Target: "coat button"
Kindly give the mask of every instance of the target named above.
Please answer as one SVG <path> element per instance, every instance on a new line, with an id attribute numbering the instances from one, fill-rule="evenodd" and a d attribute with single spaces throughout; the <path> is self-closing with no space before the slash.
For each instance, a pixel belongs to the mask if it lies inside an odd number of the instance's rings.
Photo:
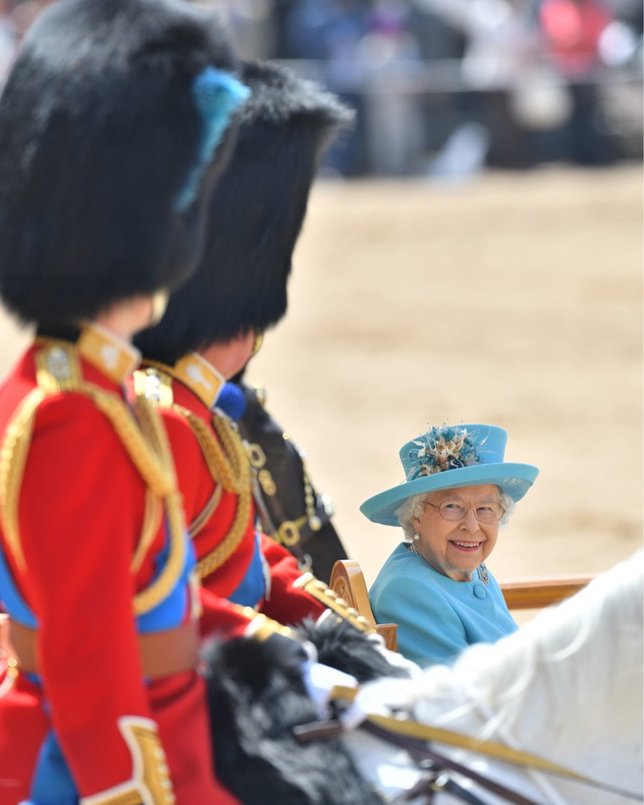
<path id="1" fill-rule="evenodd" d="M 482 584 L 475 584 L 473 591 L 474 596 L 480 599 L 485 599 L 487 596 L 487 592 L 485 588 Z"/>

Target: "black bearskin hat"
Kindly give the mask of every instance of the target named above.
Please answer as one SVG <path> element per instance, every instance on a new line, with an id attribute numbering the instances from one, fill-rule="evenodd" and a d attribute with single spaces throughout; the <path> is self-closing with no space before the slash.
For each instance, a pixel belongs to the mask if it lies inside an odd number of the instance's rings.
<path id="1" fill-rule="evenodd" d="M 223 30 L 213 16 L 178 0 L 60 0 L 43 12 L 28 33 L 0 100 L 0 293 L 6 305 L 23 321 L 54 323 L 92 317 L 115 301 L 176 286 L 196 265 L 203 242 L 206 205 L 216 177 L 225 164 L 233 135 L 227 128 L 234 110 L 249 94 L 231 73 L 238 67 Z"/>
<path id="2" fill-rule="evenodd" d="M 242 81 L 253 91 L 251 97 L 240 113 L 237 145 L 210 202 L 209 223 L 205 246 L 197 271 L 171 298 L 166 314 L 160 324 L 137 335 L 135 342 L 147 357 L 172 364 L 187 353 L 233 337 L 251 329 L 262 331 L 280 320 L 287 308 L 287 285 L 292 255 L 305 215 L 310 188 L 321 156 L 337 127 L 351 120 L 351 114 L 333 95 L 290 71 L 270 64 L 246 63 L 241 72 Z"/>

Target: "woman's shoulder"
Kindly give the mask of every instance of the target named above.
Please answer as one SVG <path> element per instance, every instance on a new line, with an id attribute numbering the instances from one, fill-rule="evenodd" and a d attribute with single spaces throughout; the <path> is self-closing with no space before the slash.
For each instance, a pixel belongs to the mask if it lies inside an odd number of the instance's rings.
<path id="1" fill-rule="evenodd" d="M 378 574 L 378 578 L 399 577 L 403 571 L 407 575 L 415 575 L 421 571 L 424 563 L 420 557 L 409 549 L 409 544 L 402 541 L 393 551 L 386 560 Z"/>
<path id="2" fill-rule="evenodd" d="M 407 543 L 401 543 L 390 555 L 379 572 L 370 590 L 370 596 L 380 595 L 384 592 L 398 594 L 402 591 L 417 590 L 428 587 L 440 592 L 441 585 L 440 581 L 442 576 L 435 571 L 419 556 L 410 549 Z"/>

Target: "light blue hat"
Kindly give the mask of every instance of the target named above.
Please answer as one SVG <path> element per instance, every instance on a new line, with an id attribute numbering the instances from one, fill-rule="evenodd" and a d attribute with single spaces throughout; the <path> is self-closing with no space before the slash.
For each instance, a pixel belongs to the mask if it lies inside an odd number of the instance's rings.
<path id="1" fill-rule="evenodd" d="M 538 475 L 539 469 L 533 465 L 505 462 L 503 457 L 508 433 L 497 426 L 478 424 L 465 425 L 432 427 L 429 431 L 404 444 L 399 453 L 405 474 L 405 482 L 371 497 L 360 506 L 360 510 L 369 520 L 387 525 L 400 526 L 399 520 L 395 513 L 404 500 L 415 495 L 441 489 L 488 484 L 496 485 L 516 502 L 524 496 Z"/>

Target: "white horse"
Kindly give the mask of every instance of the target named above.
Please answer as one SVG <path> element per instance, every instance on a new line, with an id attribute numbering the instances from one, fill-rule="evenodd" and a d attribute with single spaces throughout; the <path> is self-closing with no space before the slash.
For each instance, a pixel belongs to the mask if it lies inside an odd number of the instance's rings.
<path id="1" fill-rule="evenodd" d="M 641 802 L 643 787 L 643 615 L 644 553 L 640 553 L 594 580 L 586 589 L 559 605 L 545 610 L 516 633 L 492 645 L 476 645 L 465 651 L 452 667 L 432 667 L 411 680 L 385 679 L 364 686 L 356 702 L 357 710 L 370 714 L 405 714 L 423 724 L 440 726 L 499 743 L 545 758 L 584 776 L 635 794 Z M 434 744 L 442 753 L 537 802 L 552 805 L 615 805 L 634 801 L 629 797 L 541 772 L 501 764 L 476 753 Z M 392 801 L 418 777 L 407 756 L 359 729 L 349 733 L 344 741 L 363 775 Z M 485 803 L 506 802 L 461 778 L 462 784 Z M 444 792 L 433 801 L 442 805 L 460 802 Z"/>

